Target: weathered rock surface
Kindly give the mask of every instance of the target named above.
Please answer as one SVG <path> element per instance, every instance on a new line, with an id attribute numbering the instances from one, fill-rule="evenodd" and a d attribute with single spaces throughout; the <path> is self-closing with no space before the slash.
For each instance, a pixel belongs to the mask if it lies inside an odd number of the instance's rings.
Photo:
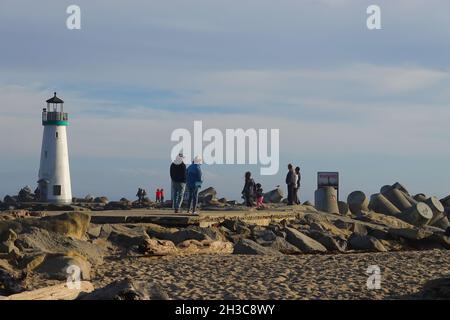
<path id="1" fill-rule="evenodd" d="M 289 227 L 285 228 L 287 234 L 286 236 L 286 240 L 298 248 L 305 253 L 310 253 L 325 252 L 328 250 L 324 246 L 315 240 L 309 237 L 297 230 Z"/>
<path id="2" fill-rule="evenodd" d="M 240 254 L 261 255 L 277 255 L 281 254 L 279 252 L 267 247 L 262 246 L 255 242 L 251 240 L 247 239 L 241 239 L 236 243 L 234 247 L 233 254 Z"/>
<path id="3" fill-rule="evenodd" d="M 360 250 L 377 251 L 384 252 L 388 251 L 382 243 L 377 239 L 371 236 L 366 236 L 368 235 L 363 236 L 354 234 L 348 240 L 349 247 L 356 250 Z"/>

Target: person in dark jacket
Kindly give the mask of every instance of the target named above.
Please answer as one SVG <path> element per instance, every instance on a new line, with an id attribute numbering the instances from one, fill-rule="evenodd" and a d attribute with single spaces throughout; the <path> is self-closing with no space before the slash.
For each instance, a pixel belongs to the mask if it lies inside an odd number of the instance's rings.
<path id="1" fill-rule="evenodd" d="M 186 166 L 184 163 L 184 156 L 180 153 L 172 163 L 170 167 L 171 186 L 172 192 L 172 203 L 175 213 L 178 213 L 180 209 L 185 191 L 186 185 Z"/>
<path id="2" fill-rule="evenodd" d="M 188 214 L 192 208 L 192 214 L 197 214 L 197 206 L 198 192 L 202 185 L 202 173 L 201 168 L 202 158 L 199 156 L 197 156 L 187 170 L 187 180 L 186 184 L 188 189 L 189 194 L 188 207 Z"/>
<path id="3" fill-rule="evenodd" d="M 286 178 L 286 182 L 288 194 L 288 205 L 293 205 L 294 201 L 294 189 L 296 185 L 295 173 L 293 168 L 292 164 L 289 164 L 288 167 L 288 172 Z"/>
<path id="4" fill-rule="evenodd" d="M 251 172 L 246 172 L 245 175 L 245 183 L 242 192 L 247 207 L 252 207 L 253 205 L 253 200 L 255 196 L 256 186 L 254 181 L 252 177 L 251 176 Z"/>
<path id="5" fill-rule="evenodd" d="M 301 177 L 300 168 L 301 167 L 296 167 L 295 170 L 296 180 L 296 184 L 294 190 L 294 203 L 296 204 L 300 204 L 300 198 L 299 194 Z"/>

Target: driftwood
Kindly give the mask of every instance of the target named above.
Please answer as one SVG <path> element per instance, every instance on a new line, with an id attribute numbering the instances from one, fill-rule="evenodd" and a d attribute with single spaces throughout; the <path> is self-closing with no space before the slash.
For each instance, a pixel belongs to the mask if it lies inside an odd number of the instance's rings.
<path id="1" fill-rule="evenodd" d="M 43 288 L 11 295 L 6 297 L 2 297 L 2 300 L 73 300 L 77 298 L 82 293 L 91 293 L 94 289 L 93 285 L 87 281 L 81 281 L 79 290 L 78 288 L 69 289 L 66 283 Z"/>

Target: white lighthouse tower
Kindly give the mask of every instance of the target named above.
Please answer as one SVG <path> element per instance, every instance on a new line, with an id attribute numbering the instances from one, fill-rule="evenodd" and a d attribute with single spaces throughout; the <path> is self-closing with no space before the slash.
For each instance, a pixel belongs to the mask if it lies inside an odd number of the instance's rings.
<path id="1" fill-rule="evenodd" d="M 42 114 L 42 123 L 44 128 L 40 164 L 38 185 L 39 191 L 39 197 L 41 201 L 57 203 L 72 203 L 72 197 L 68 150 L 66 129 L 68 124 L 68 114 L 64 112 L 64 101 L 57 97 L 55 92 L 53 97 L 47 100 L 47 108 L 44 108 Z"/>

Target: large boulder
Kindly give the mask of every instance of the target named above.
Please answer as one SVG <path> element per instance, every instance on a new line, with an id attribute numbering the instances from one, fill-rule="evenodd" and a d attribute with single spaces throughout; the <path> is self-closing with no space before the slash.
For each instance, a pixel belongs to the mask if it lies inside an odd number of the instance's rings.
<path id="1" fill-rule="evenodd" d="M 275 189 L 268 192 L 264 194 L 264 202 L 267 203 L 280 203 L 284 196 L 283 194 L 283 190 L 279 187 Z"/>
<path id="2" fill-rule="evenodd" d="M 315 230 L 310 230 L 307 234 L 309 235 L 308 236 L 315 240 L 324 246 L 328 251 L 341 252 L 345 252 L 347 247 L 347 241 L 342 237 L 334 237 L 331 235 L 324 232 L 319 231 Z"/>
<path id="3" fill-rule="evenodd" d="M 297 230 L 286 226 L 286 240 L 301 250 L 302 252 L 307 253 L 326 252 L 327 250 L 322 244 L 313 239 L 309 237 Z"/>
<path id="4" fill-rule="evenodd" d="M 280 252 L 274 250 L 270 248 L 262 246 L 255 242 L 251 240 L 247 239 L 241 239 L 236 243 L 234 247 L 233 254 L 240 254 L 261 255 L 280 255 Z"/>
<path id="5" fill-rule="evenodd" d="M 120 280 L 112 283 L 103 288 L 97 289 L 90 293 L 85 295 L 80 299 L 84 300 L 168 300 L 169 298 L 166 292 L 157 284 L 144 281 L 137 281 L 130 279 L 123 280 Z"/>
<path id="6" fill-rule="evenodd" d="M 138 247 L 138 252 L 143 254 L 150 255 L 158 256 L 173 255 L 178 254 L 179 250 L 172 241 L 166 240 L 154 239 L 148 238 L 143 240 L 143 241 Z"/>
<path id="7" fill-rule="evenodd" d="M 388 251 L 382 243 L 377 239 L 371 236 L 366 236 L 368 235 L 363 236 L 354 234 L 348 239 L 348 243 L 350 247 L 351 248 L 357 250 L 377 251 L 384 252 Z"/>
<path id="8" fill-rule="evenodd" d="M 29 186 L 26 186 L 19 191 L 18 196 L 18 200 L 21 202 L 30 202 L 35 201 L 35 196 L 33 192 Z"/>
<path id="9" fill-rule="evenodd" d="M 283 237 L 278 236 L 269 244 L 265 244 L 265 246 L 267 246 L 274 250 L 278 251 L 283 254 L 297 254 L 301 253 L 300 249 L 290 243 L 283 238 Z"/>
<path id="10" fill-rule="evenodd" d="M 421 228 L 420 229 L 416 228 L 391 228 L 389 229 L 388 230 L 389 234 L 395 238 L 399 238 L 398 237 L 407 239 L 412 240 L 420 240 L 425 239 L 429 237 L 434 233 Z"/>
<path id="11" fill-rule="evenodd" d="M 214 187 L 209 187 L 203 190 L 198 193 L 198 201 L 201 203 L 205 204 L 209 204 L 217 200 L 217 192 Z"/>
<path id="12" fill-rule="evenodd" d="M 90 222 L 90 215 L 80 212 L 68 212 L 70 213 L 65 213 L 55 216 L 49 216 L 38 219 L 19 219 L 7 221 L 0 221 L 0 239 L 2 238 L 2 234 L 10 229 L 14 231 L 18 234 L 27 232 L 32 228 L 44 229 L 51 232 L 75 239 L 84 239 Z"/>

